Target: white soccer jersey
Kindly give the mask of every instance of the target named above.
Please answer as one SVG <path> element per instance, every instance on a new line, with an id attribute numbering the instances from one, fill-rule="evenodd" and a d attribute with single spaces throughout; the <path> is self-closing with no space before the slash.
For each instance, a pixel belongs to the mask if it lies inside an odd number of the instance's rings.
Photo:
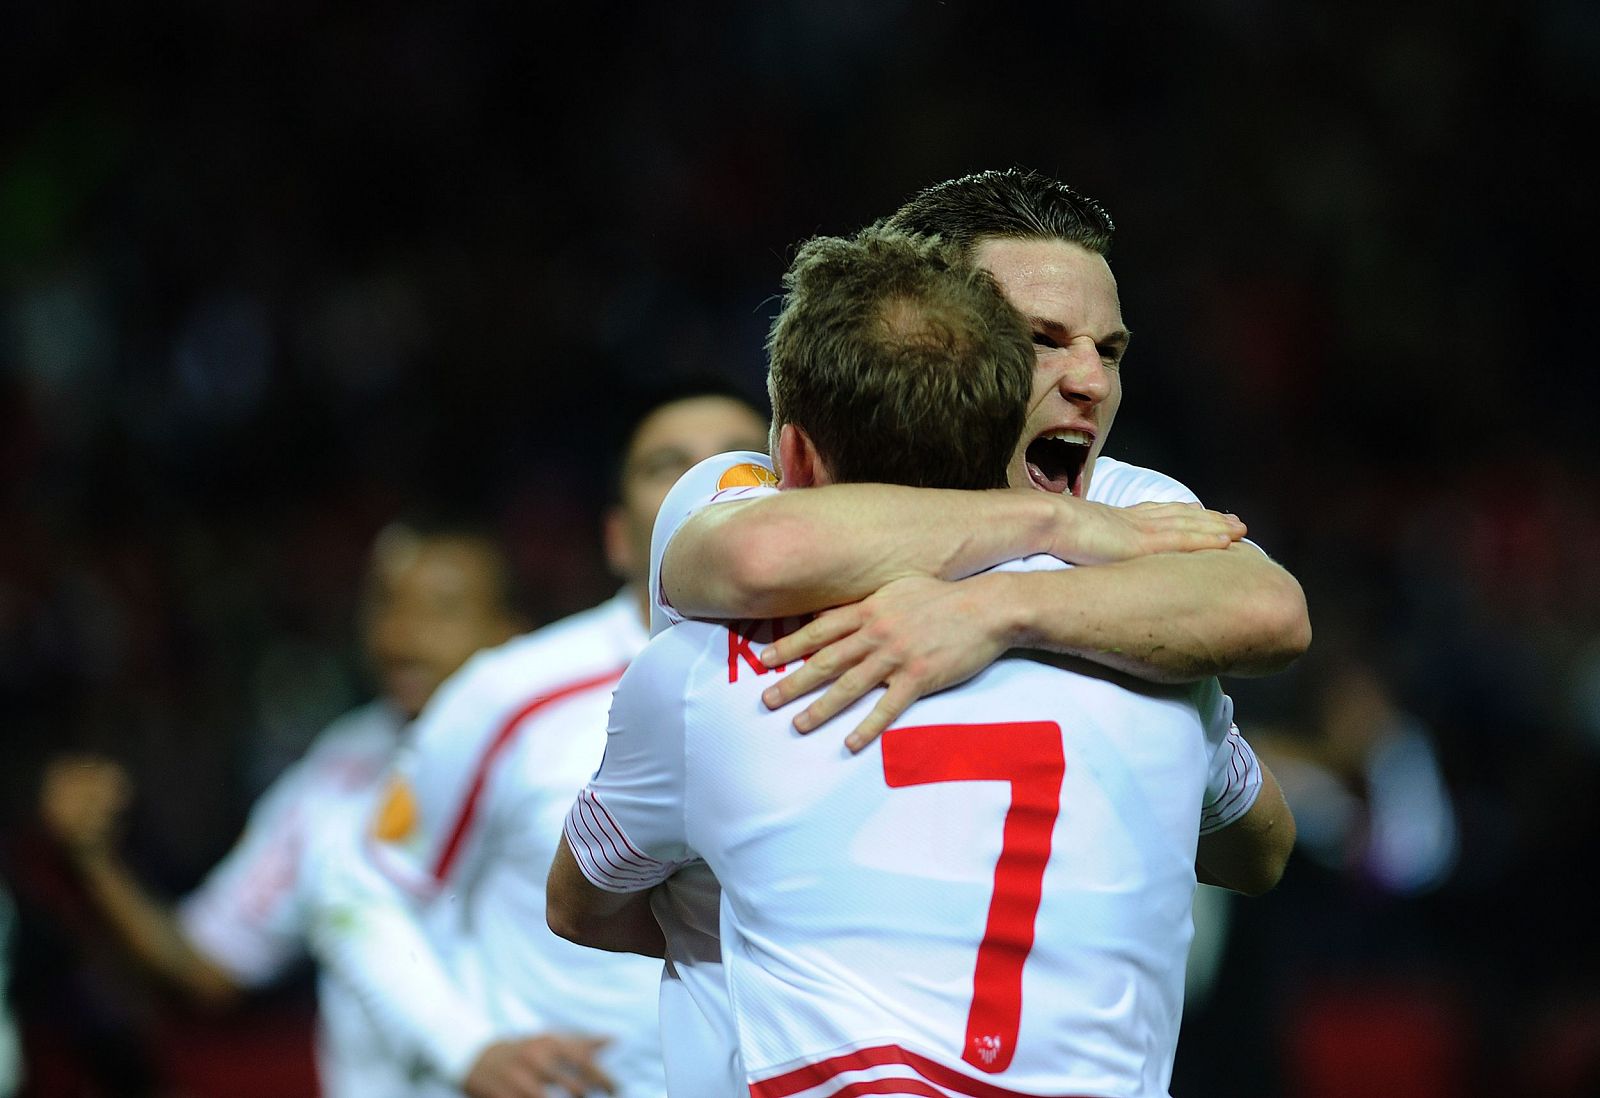
<path id="1" fill-rule="evenodd" d="M 240 841 L 177 910 L 181 926 L 194 946 L 246 988 L 265 986 L 306 956 L 311 913 L 323 871 L 314 865 L 338 856 L 355 857 L 359 821 L 371 813 L 379 780 L 393 760 L 404 720 L 384 702 L 371 702 L 334 721 L 318 736 L 304 756 L 281 774 L 253 806 Z M 318 980 L 317 1065 L 324 1094 L 332 1098 L 359 1098 L 376 1093 L 405 1094 L 404 1076 L 359 1002 L 344 987 L 321 973 Z"/>
<path id="2" fill-rule="evenodd" d="M 1004 659 L 964 686 L 917 702 L 877 744 L 853 758 L 827 737 L 794 734 L 791 709 L 767 711 L 759 692 L 773 680 L 754 656 L 773 636 L 772 623 L 686 623 L 655 638 L 630 669 L 617 692 L 605 762 L 568 817 L 567 836 L 586 874 L 597 886 L 626 892 L 648 888 L 701 857 L 723 884 L 722 941 L 725 975 L 751 1095 L 762 1098 L 870 1093 L 1151 1096 L 1165 1094 L 1178 1033 L 1198 831 L 1225 826 L 1249 810 L 1261 783 L 1253 755 L 1231 726 L 1231 705 L 1214 680 L 1187 687 L 1150 686 L 1087 667 L 1078 673 L 1024 659 Z M 877 699 L 870 695 L 838 719 L 859 721 Z"/>
<path id="3" fill-rule="evenodd" d="M 710 457 L 694 466 L 679 479 L 664 500 L 653 526 L 649 580 L 651 595 L 651 635 L 685 619 L 669 604 L 659 580 L 662 556 L 673 535 L 695 512 L 710 504 L 755 498 L 776 492 L 776 479 L 769 457 L 755 452 L 733 452 Z M 1096 460 L 1087 500 L 1122 507 L 1149 502 L 1200 503 L 1198 497 L 1184 485 L 1162 473 L 1102 456 Z"/>
<path id="4" fill-rule="evenodd" d="M 371 853 L 382 869 L 415 895 L 430 938 L 468 998 L 483 1009 L 503 1039 L 554 1030 L 611 1037 L 599 1058 L 625 1098 L 656 1098 L 664 1092 L 657 1002 L 662 966 L 657 960 L 584 948 L 559 938 L 546 926 L 546 882 L 568 806 L 600 763 L 612 690 L 628 662 L 645 642 L 634 594 L 626 591 L 598 607 L 477 655 L 445 683 L 413 726 L 413 737 L 401 754 Z"/>

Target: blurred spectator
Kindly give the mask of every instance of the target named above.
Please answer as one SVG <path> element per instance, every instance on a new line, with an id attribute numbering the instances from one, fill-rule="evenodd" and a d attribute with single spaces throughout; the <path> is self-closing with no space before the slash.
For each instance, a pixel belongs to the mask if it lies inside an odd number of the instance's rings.
<path id="1" fill-rule="evenodd" d="M 108 759 L 91 756 L 61 757 L 48 766 L 39 804 L 46 826 L 67 854 L 96 910 L 137 963 L 202 1006 L 219 1007 L 280 978 L 304 957 L 320 871 L 308 867 L 338 856 L 359 857 L 357 837 L 406 722 L 416 716 L 436 687 L 478 649 L 500 643 L 515 632 L 508 567 L 499 549 L 480 532 L 443 526 L 396 524 L 384 529 L 373 550 L 362 633 L 382 687 L 382 696 L 329 724 L 302 759 L 281 774 L 256 804 L 240 842 L 175 912 L 154 897 L 118 854 L 116 833 L 134 790 L 124 769 Z M 350 992 L 335 980 L 321 982 L 319 1060 L 323 1094 L 356 1098 L 374 1093 L 401 1094 L 407 1088 L 406 1060 L 387 1046 Z"/>
<path id="2" fill-rule="evenodd" d="M 1397 896 L 1409 896 L 1438 888 L 1453 868 L 1459 848 L 1455 805 L 1439 766 L 1436 736 L 1413 715 L 1401 709 L 1375 669 L 1367 663 L 1347 659 L 1329 671 L 1317 690 L 1309 736 L 1268 732 L 1258 738 L 1296 811 L 1299 852 L 1330 872 L 1348 877 L 1354 887 L 1368 887 Z"/>
<path id="3" fill-rule="evenodd" d="M 1173 1094 L 1185 1098 L 1392 1092 L 1412 1098 L 1458 1098 L 1489 1065 L 1476 1047 L 1467 983 L 1453 966 L 1429 896 L 1446 886 L 1458 861 L 1461 840 L 1457 798 L 1440 766 L 1437 734 L 1397 701 L 1393 688 L 1369 659 L 1345 648 L 1332 630 L 1325 651 L 1315 647 L 1294 672 L 1294 722 L 1258 727 L 1251 736 L 1278 777 L 1299 824 L 1295 855 L 1278 889 L 1256 901 L 1235 902 L 1211 889 L 1196 899 L 1197 938 L 1189 972 L 1201 979 L 1190 990 Z M 1208 1049 L 1223 1031 L 1263 1051 L 1241 1075 Z"/>

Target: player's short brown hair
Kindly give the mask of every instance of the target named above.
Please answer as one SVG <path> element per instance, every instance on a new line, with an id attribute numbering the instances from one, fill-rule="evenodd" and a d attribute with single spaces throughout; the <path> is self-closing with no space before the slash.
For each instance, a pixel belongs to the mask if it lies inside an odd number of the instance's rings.
<path id="1" fill-rule="evenodd" d="M 1014 167 L 970 174 L 925 188 L 900 207 L 885 223 L 898 231 L 941 237 L 970 255 L 973 247 L 989 239 L 1057 239 L 1074 243 L 1102 256 L 1108 254 L 1116 227 L 1101 203 L 1039 172 Z"/>
<path id="2" fill-rule="evenodd" d="M 769 334 L 769 388 L 776 427 L 790 422 L 804 429 L 838 481 L 874 481 L 925 487 L 980 489 L 1005 487 L 1007 467 L 1024 425 L 1034 363 L 1029 328 L 987 273 L 971 266 L 956 247 L 874 224 L 852 238 L 818 237 L 802 245 L 784 279 L 786 298 Z"/>

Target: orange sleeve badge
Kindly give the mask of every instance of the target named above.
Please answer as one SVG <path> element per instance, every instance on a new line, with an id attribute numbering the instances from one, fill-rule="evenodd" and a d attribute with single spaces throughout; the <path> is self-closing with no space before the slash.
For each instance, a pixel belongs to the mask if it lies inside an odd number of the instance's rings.
<path id="1" fill-rule="evenodd" d="M 742 463 L 731 467 L 724 472 L 717 483 L 718 490 L 740 487 L 777 487 L 778 482 L 775 474 L 764 466 L 753 463 Z"/>
<path id="2" fill-rule="evenodd" d="M 417 826 L 419 813 L 415 795 L 409 784 L 403 777 L 394 776 L 389 781 L 373 824 L 373 835 L 377 840 L 393 843 L 405 839 Z"/>

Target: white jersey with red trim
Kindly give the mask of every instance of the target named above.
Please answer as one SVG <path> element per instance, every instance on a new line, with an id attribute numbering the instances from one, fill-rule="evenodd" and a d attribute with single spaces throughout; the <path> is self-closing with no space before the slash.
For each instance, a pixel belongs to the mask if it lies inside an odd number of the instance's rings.
<path id="1" fill-rule="evenodd" d="M 766 455 L 745 451 L 717 455 L 700 462 L 683 475 L 665 497 L 653 526 L 649 580 L 652 635 L 684 619 L 671 605 L 660 583 L 661 561 L 670 539 L 689 518 L 706 505 L 756 498 L 778 491 L 771 461 Z M 1102 456 L 1096 460 L 1087 500 L 1122 507 L 1149 502 L 1200 503 L 1198 497 L 1180 482 L 1159 472 Z"/>
<path id="2" fill-rule="evenodd" d="M 569 815 L 566 834 L 587 876 L 599 887 L 626 892 L 649 888 L 702 858 L 723 885 L 721 922 L 723 965 L 750 1095 L 762 1098 L 856 1094 L 1156 1096 L 1166 1093 L 1177 1038 L 1199 832 L 1225 826 L 1249 811 L 1261 783 L 1254 756 L 1231 724 L 1231 704 L 1215 680 L 1184 687 L 1150 686 L 1083 664 L 1073 670 L 1020 658 L 1003 659 L 963 687 L 918 701 L 877 743 L 852 758 L 831 737 L 795 735 L 792 708 L 768 712 L 759 693 L 774 680 L 754 656 L 774 636 L 773 623 L 685 623 L 654 638 L 625 675 L 614 700 L 606 760 Z M 862 719 L 877 697 L 871 694 L 838 718 L 846 726 Z M 1011 567 L 1060 567 L 1045 557 Z"/>
<path id="3" fill-rule="evenodd" d="M 393 760 L 403 725 L 401 714 L 380 701 L 357 708 L 332 723 L 315 739 L 305 755 L 283 772 L 254 804 L 239 842 L 178 907 L 178 918 L 190 943 L 242 985 L 252 988 L 268 985 L 306 957 L 311 912 L 323 874 L 317 864 L 338 857 L 355 857 L 359 821 L 371 813 L 379 780 Z M 405 1076 L 361 1003 L 342 985 L 322 974 L 318 977 L 318 1069 L 324 1095 L 334 1098 L 406 1093 Z"/>
<path id="4" fill-rule="evenodd" d="M 418 898 L 424 928 L 461 988 L 485 1012 L 502 1038 L 557 1031 L 610 1037 L 599 1061 L 627 1098 L 654 1098 L 664 1092 L 656 998 L 662 966 L 657 960 L 584 948 L 558 938 L 547 927 L 545 884 L 568 806 L 600 763 L 612 690 L 628 662 L 646 641 L 634 593 L 626 591 L 604 604 L 477 655 L 444 684 L 414 725 L 412 739 L 402 751 L 371 848 L 377 864 Z"/>

